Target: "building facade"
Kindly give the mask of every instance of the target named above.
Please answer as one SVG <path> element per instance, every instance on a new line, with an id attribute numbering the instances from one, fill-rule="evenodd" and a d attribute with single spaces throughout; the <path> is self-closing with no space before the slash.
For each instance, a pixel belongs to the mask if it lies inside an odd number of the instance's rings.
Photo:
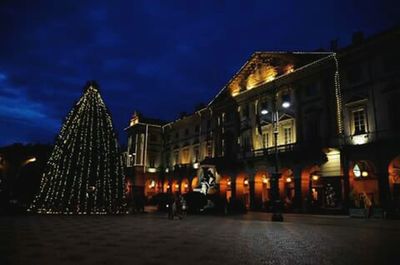
<path id="1" fill-rule="evenodd" d="M 399 208 L 400 184 L 400 143 L 398 139 L 400 124 L 400 105 L 396 101 L 400 99 L 400 77 L 399 57 L 400 31 L 397 29 L 366 39 L 359 33 L 354 36 L 352 46 L 331 52 L 255 52 L 208 105 L 191 114 L 169 123 L 144 118 L 135 113 L 128 128 L 127 174 L 132 176 L 130 185 L 140 188 L 145 196 L 149 197 L 162 192 L 186 192 L 200 190 L 208 171 L 212 168 L 214 173 L 212 179 L 215 188 L 209 190 L 228 200 L 240 200 L 249 209 L 269 209 L 271 198 L 271 185 L 278 185 L 280 198 L 285 202 L 285 209 L 295 211 L 342 211 L 352 207 L 361 207 L 367 197 L 374 206 L 394 209 Z M 278 181 L 272 175 L 280 175 Z"/>

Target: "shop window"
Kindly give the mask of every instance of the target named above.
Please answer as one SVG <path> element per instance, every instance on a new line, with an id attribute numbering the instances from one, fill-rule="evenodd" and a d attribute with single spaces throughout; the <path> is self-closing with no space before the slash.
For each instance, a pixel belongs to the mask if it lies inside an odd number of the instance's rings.
<path id="1" fill-rule="evenodd" d="M 367 131 L 366 118 L 366 114 L 365 109 L 362 108 L 362 109 L 353 110 L 352 112 L 353 128 L 353 134 L 356 135 L 361 134 L 365 134 Z"/>

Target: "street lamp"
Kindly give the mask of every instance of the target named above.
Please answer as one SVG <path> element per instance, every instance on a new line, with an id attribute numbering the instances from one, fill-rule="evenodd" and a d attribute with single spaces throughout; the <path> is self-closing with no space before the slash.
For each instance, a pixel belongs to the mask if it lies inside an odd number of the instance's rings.
<path id="1" fill-rule="evenodd" d="M 16 204 L 18 203 L 18 199 L 17 201 L 18 196 L 16 196 L 17 192 L 16 191 L 16 187 L 19 182 L 20 176 L 22 171 L 25 166 L 31 163 L 36 162 L 36 157 L 32 157 L 22 161 L 22 162 L 17 169 L 16 176 L 15 174 L 15 178 L 11 183 L 10 195 L 11 199 L 10 202 Z"/>
<path id="2" fill-rule="evenodd" d="M 282 97 L 282 107 L 285 108 L 285 109 L 290 107 L 291 105 L 290 99 L 290 95 L 288 94 L 283 94 Z"/>
<path id="3" fill-rule="evenodd" d="M 261 104 L 261 109 L 260 111 L 261 115 L 267 115 L 269 113 L 268 106 L 267 102 L 265 102 Z"/>
<path id="4" fill-rule="evenodd" d="M 279 190 L 279 180 L 281 177 L 281 173 L 279 173 L 279 161 L 278 146 L 279 120 L 278 97 L 278 93 L 277 88 L 275 88 L 273 97 L 272 106 L 272 118 L 274 137 L 274 143 L 275 165 L 275 171 L 272 175 L 271 181 L 272 199 L 272 207 L 273 213 L 270 221 L 283 221 L 282 209 L 282 204 L 280 199 Z M 289 92 L 285 92 L 281 97 L 281 107 L 285 109 L 289 108 L 291 105 L 291 101 L 290 97 Z M 285 180 L 290 183 L 293 179 L 289 178 Z"/>

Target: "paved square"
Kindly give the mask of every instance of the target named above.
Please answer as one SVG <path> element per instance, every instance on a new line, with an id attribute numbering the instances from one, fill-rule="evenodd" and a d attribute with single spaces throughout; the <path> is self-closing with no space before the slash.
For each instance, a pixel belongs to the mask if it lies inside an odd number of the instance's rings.
<path id="1" fill-rule="evenodd" d="M 273 223 L 269 221 L 269 214 L 261 213 L 252 213 L 242 216 L 227 217 L 207 216 L 189 216 L 182 220 L 168 220 L 165 215 L 151 213 L 139 215 L 121 216 L 52 216 L 0 217 L 0 264 L 58 265 L 67 264 L 155 264 L 322 264 L 400 264 L 398 250 L 400 246 L 400 222 L 391 220 L 376 220 L 350 219 L 346 217 L 332 217 L 297 215 L 285 215 L 285 223 Z"/>

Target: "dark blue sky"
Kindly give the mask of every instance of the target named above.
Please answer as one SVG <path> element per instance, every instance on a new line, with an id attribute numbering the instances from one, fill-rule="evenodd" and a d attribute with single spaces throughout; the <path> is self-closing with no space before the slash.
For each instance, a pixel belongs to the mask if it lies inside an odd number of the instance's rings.
<path id="1" fill-rule="evenodd" d="M 181 111 L 191 112 L 197 103 L 210 101 L 255 50 L 301 50 L 310 51 L 321 47 L 329 48 L 330 39 L 339 38 L 339 44 L 343 46 L 349 43 L 352 32 L 361 30 L 370 35 L 399 24 L 399 8 L 395 6 L 396 1 L 342 0 L 310 1 L 272 1 L 268 0 L 260 1 L 116 1 L 101 0 L 91 1 L 35 1 L 1 0 L 0 5 L 0 146 L 16 142 L 35 142 L 52 143 L 61 125 L 62 120 L 82 93 L 82 88 L 87 80 L 96 79 L 100 85 L 103 97 L 112 114 L 121 142 L 126 142 L 123 128 L 127 125 L 133 110 L 138 109 L 146 115 L 170 120 L 175 118 Z"/>

